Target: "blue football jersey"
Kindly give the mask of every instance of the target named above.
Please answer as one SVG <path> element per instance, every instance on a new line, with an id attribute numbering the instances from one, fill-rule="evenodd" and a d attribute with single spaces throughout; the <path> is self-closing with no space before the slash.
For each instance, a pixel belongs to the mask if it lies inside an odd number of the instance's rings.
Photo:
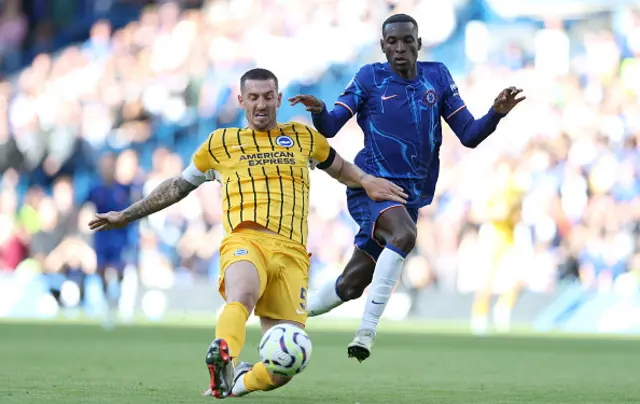
<path id="1" fill-rule="evenodd" d="M 129 186 L 116 183 L 109 184 L 99 183 L 91 190 L 87 199 L 95 205 L 98 213 L 105 213 L 111 211 L 120 211 L 126 209 L 131 202 L 131 187 Z M 115 229 L 103 232 L 97 232 L 95 235 L 95 244 L 96 249 L 124 248 L 128 242 L 130 229 L 128 227 L 120 229 Z"/>
<path id="2" fill-rule="evenodd" d="M 441 116 L 447 121 L 466 107 L 459 94 L 457 86 L 445 65 L 438 62 L 418 62 L 417 77 L 412 80 L 404 79 L 393 72 L 387 63 L 377 63 L 366 65 L 360 69 L 335 104 L 344 107 L 352 116 L 357 114 L 357 121 L 364 134 L 364 147 L 357 155 L 355 163 L 369 174 L 388 179 L 403 187 L 409 195 L 407 206 L 422 207 L 432 202 L 439 173 L 439 151 L 442 141 Z"/>

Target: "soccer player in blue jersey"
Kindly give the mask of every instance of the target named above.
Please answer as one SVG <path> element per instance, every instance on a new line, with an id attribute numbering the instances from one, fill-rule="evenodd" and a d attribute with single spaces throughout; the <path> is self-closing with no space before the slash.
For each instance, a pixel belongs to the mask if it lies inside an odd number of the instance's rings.
<path id="1" fill-rule="evenodd" d="M 129 244 L 130 229 L 125 228 L 114 230 L 110 232 L 100 232 L 95 234 L 94 245 L 97 261 L 97 271 L 102 280 L 106 299 L 108 304 L 108 310 L 104 325 L 110 327 L 114 325 L 116 311 L 120 295 L 120 288 L 126 264 L 124 256 L 125 251 Z M 118 211 L 127 207 L 132 201 L 132 191 L 131 186 L 118 183 L 115 178 L 116 164 L 116 157 L 109 152 L 100 159 L 100 170 L 101 178 L 90 190 L 87 201 L 94 204 L 98 212 Z"/>
<path id="2" fill-rule="evenodd" d="M 405 205 L 391 202 L 374 202 L 361 190 L 347 189 L 348 211 L 361 228 L 355 238 L 356 248 L 344 271 L 336 280 L 324 285 L 309 299 L 308 307 L 311 317 L 323 314 L 345 302 L 360 297 L 367 286 L 371 285 L 361 324 L 352 343 L 348 347 L 348 355 L 361 361 L 369 357 L 375 339 L 377 325 L 400 275 L 404 259 L 413 249 L 416 241 L 418 209 L 432 203 L 439 172 L 439 150 L 442 140 L 441 116 L 446 121 L 464 146 L 474 148 L 493 132 L 502 118 L 526 97 L 521 95 L 522 90 L 511 87 L 500 92 L 487 114 L 476 120 L 466 107 L 446 66 L 437 62 L 417 62 L 421 44 L 416 21 L 408 15 L 398 14 L 388 18 L 382 25 L 381 47 L 387 59 L 387 63 L 372 63 L 361 68 L 335 103 L 335 107 L 329 112 L 322 101 L 310 95 L 300 95 L 290 98 L 291 106 L 302 102 L 312 114 L 314 125 L 325 137 L 333 137 L 352 116 L 357 115 L 357 121 L 365 136 L 365 146 L 357 155 L 355 163 L 367 173 L 387 179 L 403 187 L 409 198 Z"/>

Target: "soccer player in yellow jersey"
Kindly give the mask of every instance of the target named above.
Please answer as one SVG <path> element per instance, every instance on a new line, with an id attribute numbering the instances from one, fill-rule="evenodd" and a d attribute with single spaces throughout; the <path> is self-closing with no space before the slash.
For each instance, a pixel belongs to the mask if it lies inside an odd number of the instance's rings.
<path id="1" fill-rule="evenodd" d="M 480 288 L 476 293 L 472 309 L 472 329 L 475 333 L 484 334 L 488 327 L 488 318 L 491 302 L 494 280 L 508 255 L 514 249 L 514 233 L 516 225 L 520 219 L 521 193 L 515 181 L 510 165 L 506 162 L 501 162 L 498 166 L 498 171 L 494 178 L 497 184 L 484 208 L 484 216 L 487 221 L 485 234 L 490 245 L 489 254 L 489 270 Z M 519 281 L 514 281 L 508 289 L 500 295 L 494 309 L 496 313 L 506 312 L 508 316 L 516 302 L 519 286 Z"/>
<path id="2" fill-rule="evenodd" d="M 219 180 L 222 185 L 223 222 L 226 235 L 220 247 L 221 265 L 219 289 L 226 302 L 216 327 L 216 338 L 210 345 L 206 359 L 211 378 L 210 388 L 205 394 L 220 398 L 243 395 L 253 391 L 274 389 L 287 383 L 290 379 L 269 374 L 263 363 L 235 365 L 245 341 L 247 319 L 252 310 L 260 317 L 263 333 L 277 323 L 288 322 L 304 327 L 307 319 L 306 299 L 310 264 L 306 248 L 309 206 L 309 166 L 316 166 L 349 187 L 363 188 L 372 199 L 405 203 L 407 196 L 400 187 L 386 180 L 370 176 L 340 157 L 321 134 L 306 125 L 294 122 L 279 124 L 275 116 L 282 100 L 276 76 L 266 69 L 253 69 L 241 76 L 241 94 L 238 98 L 248 120 L 248 127 L 215 130 L 195 153 L 191 163 L 180 176 L 163 182 L 146 197 L 123 211 L 98 214 L 89 224 L 90 228 L 98 231 L 119 228 L 178 202 L 207 180 Z"/>

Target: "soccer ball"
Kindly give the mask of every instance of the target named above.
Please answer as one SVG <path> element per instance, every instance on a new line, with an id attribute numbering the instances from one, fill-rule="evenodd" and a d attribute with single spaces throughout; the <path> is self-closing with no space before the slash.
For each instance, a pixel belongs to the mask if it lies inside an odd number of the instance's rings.
<path id="1" fill-rule="evenodd" d="M 295 325 L 287 323 L 283 323 L 274 326 L 265 333 L 260 341 L 259 352 L 262 361 L 270 372 L 277 375 L 290 377 L 299 373 L 305 369 L 309 362 L 312 351 L 312 345 L 309 337 L 305 330 Z"/>

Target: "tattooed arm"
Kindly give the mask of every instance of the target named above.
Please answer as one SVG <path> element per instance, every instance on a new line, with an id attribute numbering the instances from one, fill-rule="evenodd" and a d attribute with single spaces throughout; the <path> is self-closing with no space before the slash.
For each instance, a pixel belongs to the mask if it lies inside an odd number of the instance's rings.
<path id="1" fill-rule="evenodd" d="M 90 229 L 98 231 L 106 230 L 125 227 L 130 223 L 150 215 L 166 208 L 178 202 L 184 198 L 192 191 L 198 187 L 181 176 L 165 180 L 159 185 L 147 196 L 120 212 L 115 212 L 99 213 L 89 224 Z"/>
<path id="2" fill-rule="evenodd" d="M 192 162 L 183 172 L 181 176 L 166 180 L 156 187 L 148 196 L 133 204 L 126 209 L 120 212 L 97 213 L 95 217 L 89 224 L 90 229 L 98 231 L 120 228 L 127 226 L 130 223 L 150 215 L 166 208 L 178 202 L 203 183 L 218 178 L 213 170 L 203 174 Z"/>
<path id="3" fill-rule="evenodd" d="M 121 212 L 128 222 L 132 222 L 150 215 L 166 208 L 178 202 L 184 198 L 197 187 L 186 180 L 181 176 L 166 180 L 160 184 L 146 197 Z"/>

